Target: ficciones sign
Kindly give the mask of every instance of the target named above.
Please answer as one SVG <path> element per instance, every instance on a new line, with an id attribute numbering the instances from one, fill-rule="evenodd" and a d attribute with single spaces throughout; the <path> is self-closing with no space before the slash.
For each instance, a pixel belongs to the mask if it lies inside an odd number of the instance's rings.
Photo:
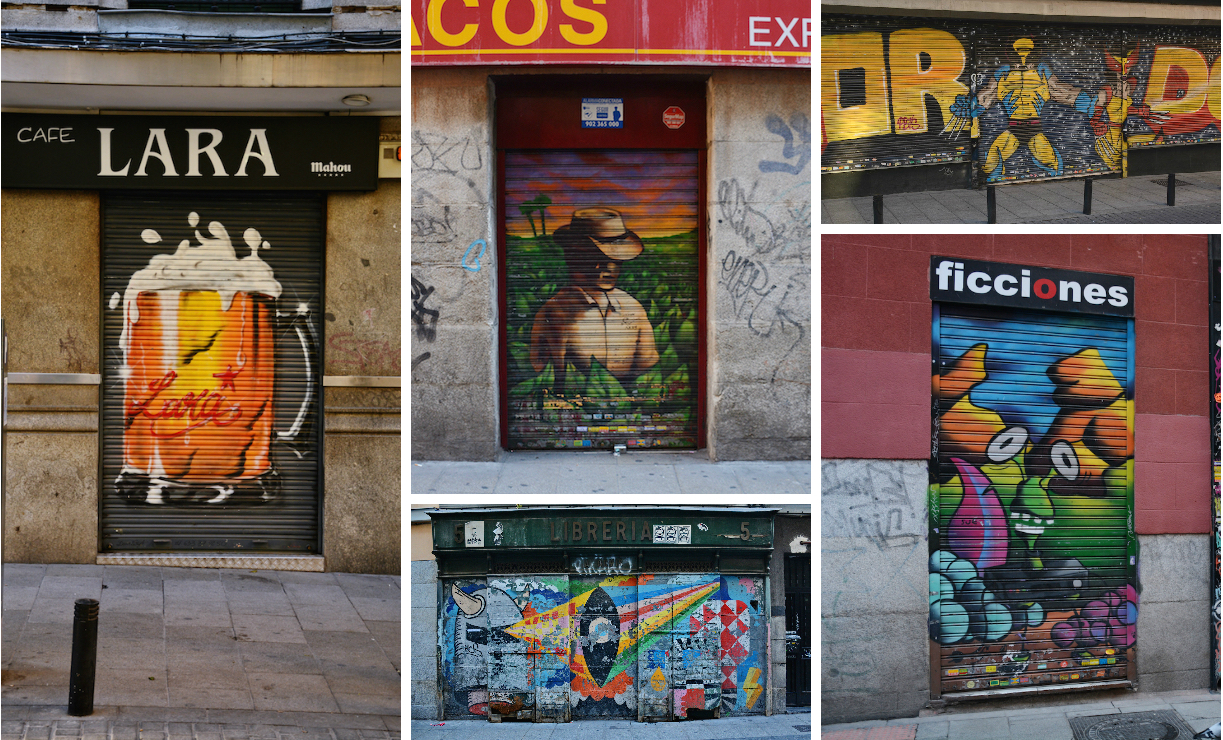
<path id="1" fill-rule="evenodd" d="M 1046 310 L 1100 314 L 1127 317 L 1134 316 L 1134 278 L 1130 276 L 1092 273 L 1040 267 L 932 256 L 930 263 L 930 296 L 931 300 Z"/>
<path id="2" fill-rule="evenodd" d="M 3 133 L 2 183 L 4 188 L 256 190 L 373 190 L 378 186 L 378 119 L 370 117 L 100 116 L 45 114 L 5 114 L 0 122 Z"/>
<path id="3" fill-rule="evenodd" d="M 677 516 L 676 512 L 660 512 L 656 515 L 632 515 L 616 510 L 589 512 L 564 510 L 547 513 L 533 512 L 524 516 L 515 512 L 490 514 L 478 521 L 465 517 L 452 517 L 445 513 L 432 513 L 435 549 L 500 548 L 592 548 L 623 547 L 637 549 L 670 548 L 680 546 L 731 548 L 772 546 L 772 515 L 747 512 L 695 512 L 689 516 Z"/>

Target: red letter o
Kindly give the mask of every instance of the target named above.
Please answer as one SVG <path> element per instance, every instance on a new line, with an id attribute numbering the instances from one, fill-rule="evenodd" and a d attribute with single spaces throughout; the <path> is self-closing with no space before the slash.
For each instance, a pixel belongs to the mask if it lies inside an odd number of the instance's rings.
<path id="1" fill-rule="evenodd" d="M 1057 291 L 1056 285 L 1050 279 L 1040 279 L 1035 282 L 1034 287 L 1034 291 L 1038 298 L 1049 299 L 1055 296 Z"/>

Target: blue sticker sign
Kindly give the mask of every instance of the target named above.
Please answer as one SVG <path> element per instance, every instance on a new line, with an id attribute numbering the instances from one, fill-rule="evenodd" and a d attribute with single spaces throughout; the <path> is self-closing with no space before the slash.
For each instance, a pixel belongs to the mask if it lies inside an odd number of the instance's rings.
<path id="1" fill-rule="evenodd" d="M 583 98 L 581 108 L 581 119 L 583 128 L 623 128 L 624 116 L 623 98 Z"/>

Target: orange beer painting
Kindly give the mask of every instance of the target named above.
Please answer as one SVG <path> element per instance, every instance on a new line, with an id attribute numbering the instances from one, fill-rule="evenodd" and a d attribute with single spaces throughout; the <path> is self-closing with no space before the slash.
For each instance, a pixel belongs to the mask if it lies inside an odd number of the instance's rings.
<path id="1" fill-rule="evenodd" d="M 120 344 L 124 359 L 120 374 L 124 384 L 123 469 L 115 483 L 126 500 L 151 504 L 187 502 L 215 504 L 226 500 L 238 490 L 268 501 L 278 492 L 270 451 L 273 438 L 276 304 L 282 289 L 257 251 L 271 247 L 253 227 L 242 235 L 251 253 L 239 259 L 224 225 L 213 220 L 205 237 L 196 229 L 197 247 L 184 238 L 174 254 L 159 254 L 130 278 L 123 301 L 123 327 Z M 147 228 L 141 235 L 147 244 L 161 241 L 157 232 Z M 193 211 L 187 221 L 195 228 L 199 217 Z M 118 293 L 111 297 L 111 308 L 117 305 Z"/>

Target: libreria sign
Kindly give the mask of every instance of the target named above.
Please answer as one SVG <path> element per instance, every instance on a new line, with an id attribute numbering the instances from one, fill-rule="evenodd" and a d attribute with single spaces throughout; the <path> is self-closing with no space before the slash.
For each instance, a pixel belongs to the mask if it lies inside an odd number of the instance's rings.
<path id="1" fill-rule="evenodd" d="M 930 298 L 935 301 L 979 304 L 1132 317 L 1134 313 L 1134 277 L 933 256 L 930 263 Z"/>

